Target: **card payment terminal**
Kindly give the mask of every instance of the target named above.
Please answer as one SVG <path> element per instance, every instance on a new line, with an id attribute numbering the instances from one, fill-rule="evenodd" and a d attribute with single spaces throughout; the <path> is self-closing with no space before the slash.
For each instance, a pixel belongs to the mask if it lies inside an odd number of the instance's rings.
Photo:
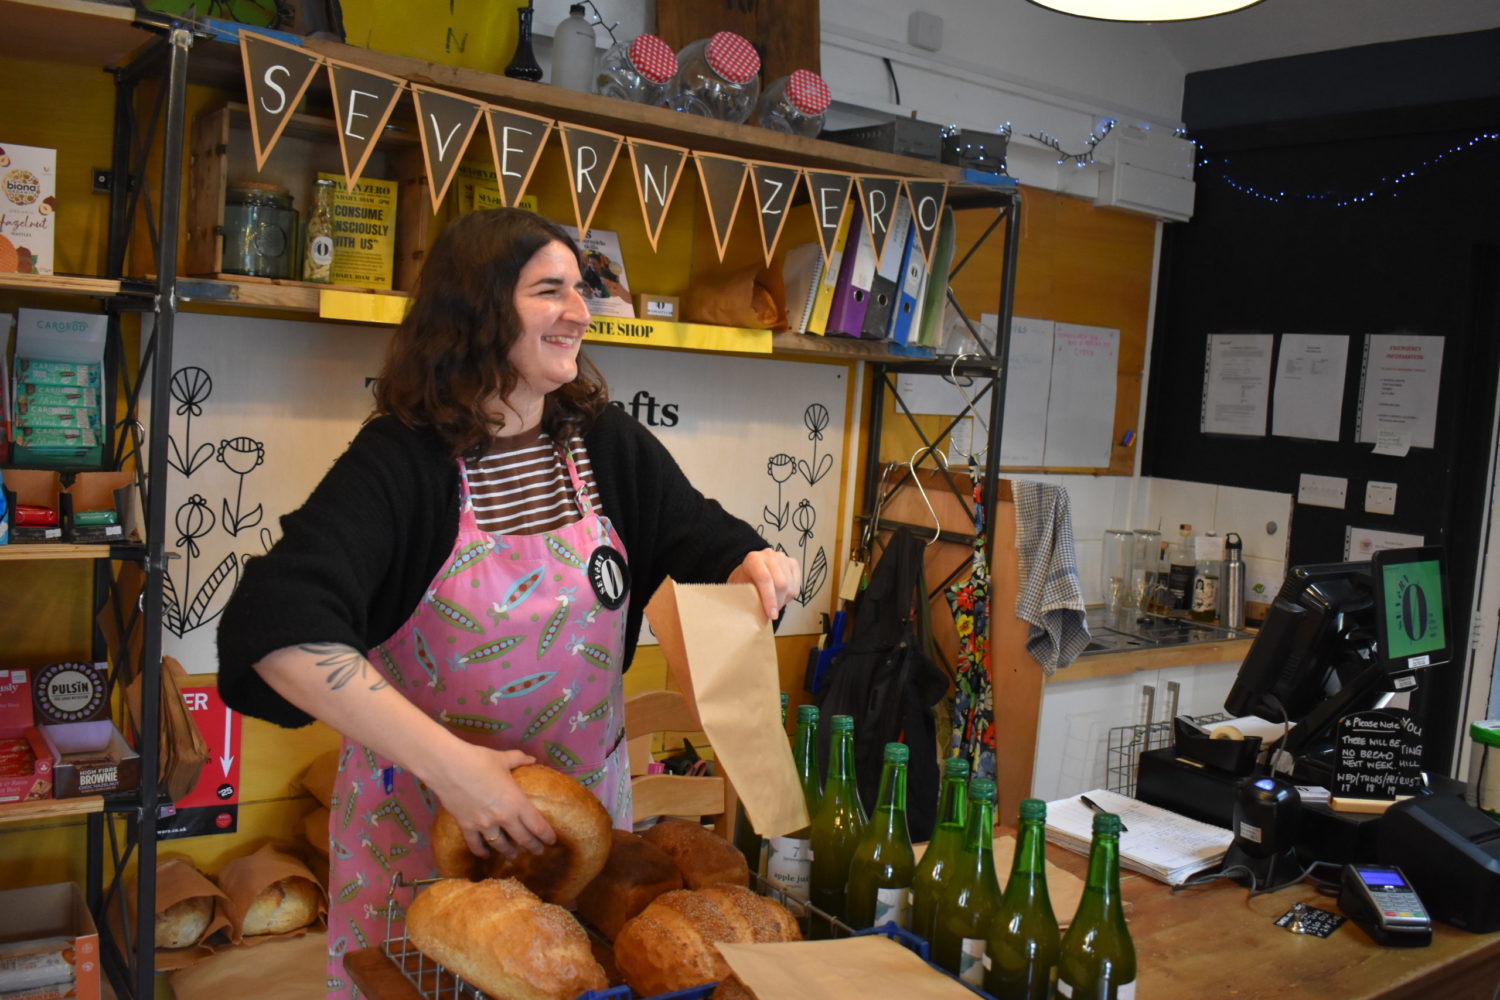
<path id="1" fill-rule="evenodd" d="M 1343 868 L 1338 902 L 1341 910 L 1381 945 L 1414 947 L 1429 945 L 1432 937 L 1431 919 L 1417 894 L 1397 867 L 1361 863 L 1347 865 Z"/>

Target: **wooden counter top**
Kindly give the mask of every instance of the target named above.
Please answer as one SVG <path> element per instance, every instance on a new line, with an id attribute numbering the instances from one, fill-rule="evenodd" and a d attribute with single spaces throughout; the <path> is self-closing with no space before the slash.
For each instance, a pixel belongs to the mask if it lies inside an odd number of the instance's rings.
<path id="1" fill-rule="evenodd" d="M 1253 638 L 1227 640 L 1132 649 L 1115 652 L 1093 654 L 1077 658 L 1069 666 L 1045 679 L 1048 684 L 1203 664 L 1241 661 L 1248 652 L 1253 642 Z"/>

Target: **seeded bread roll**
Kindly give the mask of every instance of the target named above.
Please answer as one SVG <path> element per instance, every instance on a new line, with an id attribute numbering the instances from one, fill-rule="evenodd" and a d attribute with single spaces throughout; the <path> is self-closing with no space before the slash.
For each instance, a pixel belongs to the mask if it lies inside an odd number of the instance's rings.
<path id="1" fill-rule="evenodd" d="M 603 869 L 578 897 L 577 910 L 580 916 L 612 941 L 625 923 L 664 893 L 683 888 L 682 878 L 671 858 L 659 848 L 635 834 L 617 829 L 612 831 L 613 841 L 609 857 Z"/>
<path id="2" fill-rule="evenodd" d="M 666 852 L 681 872 L 685 886 L 691 890 L 717 883 L 730 883 L 745 887 L 749 886 L 749 869 L 745 858 L 733 844 L 697 823 L 667 817 L 643 832 L 643 838 Z"/>
<path id="3" fill-rule="evenodd" d="M 512 770 L 512 777 L 552 827 L 557 839 L 538 856 L 521 850 L 513 860 L 493 850 L 487 859 L 471 854 L 456 819 L 440 807 L 432 825 L 432 845 L 439 874 L 449 878 L 515 878 L 548 902 L 571 906 L 585 886 L 598 874 L 607 860 L 611 844 L 611 822 L 607 811 L 595 796 L 576 781 L 556 769 L 540 765 L 526 765 Z"/>
<path id="4" fill-rule="evenodd" d="M 715 945 L 719 942 L 741 943 L 800 940 L 802 936 L 794 920 L 779 904 L 740 887 L 719 884 L 700 891 L 666 892 L 623 926 L 615 940 L 615 960 L 633 991 L 642 996 L 692 988 L 713 981 L 725 981 L 731 972 Z"/>
<path id="5" fill-rule="evenodd" d="M 564 908 L 544 902 L 514 879 L 489 879 L 477 882 L 448 878 L 418 893 L 406 913 L 407 936 L 417 949 L 489 995 L 514 1000 L 569 1000 L 586 991 L 607 988 L 606 976 L 593 956 L 588 935 Z"/>

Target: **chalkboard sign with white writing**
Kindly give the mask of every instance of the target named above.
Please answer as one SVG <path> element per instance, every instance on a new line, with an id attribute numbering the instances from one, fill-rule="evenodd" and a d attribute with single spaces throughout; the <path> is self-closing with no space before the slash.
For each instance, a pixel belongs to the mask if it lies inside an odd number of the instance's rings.
<path id="1" fill-rule="evenodd" d="M 1423 748 L 1421 727 L 1406 710 L 1388 709 L 1346 715 L 1339 720 L 1337 733 L 1334 794 L 1341 797 L 1386 799 L 1415 794 L 1422 789 L 1421 764 Z"/>

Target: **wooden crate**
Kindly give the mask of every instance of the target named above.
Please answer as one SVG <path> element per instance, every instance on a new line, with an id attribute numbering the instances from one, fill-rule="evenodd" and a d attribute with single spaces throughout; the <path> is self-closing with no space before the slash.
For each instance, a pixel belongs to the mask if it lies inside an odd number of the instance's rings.
<path id="1" fill-rule="evenodd" d="M 248 110 L 244 104 L 230 104 L 201 114 L 193 123 L 185 219 L 186 243 L 183 258 L 183 274 L 246 281 L 266 280 L 222 273 L 223 229 L 226 192 L 231 185 L 247 181 L 271 183 L 288 189 L 303 223 L 312 204 L 314 182 L 319 172 L 344 173 L 334 120 L 299 114 L 293 115 L 262 170 L 256 171 Z M 392 280 L 394 291 L 411 291 L 435 228 L 419 141 L 413 132 L 388 129 L 372 152 L 362 176 L 398 181 L 395 253 Z M 297 281 L 275 280 L 276 284 L 305 284 Z"/>

